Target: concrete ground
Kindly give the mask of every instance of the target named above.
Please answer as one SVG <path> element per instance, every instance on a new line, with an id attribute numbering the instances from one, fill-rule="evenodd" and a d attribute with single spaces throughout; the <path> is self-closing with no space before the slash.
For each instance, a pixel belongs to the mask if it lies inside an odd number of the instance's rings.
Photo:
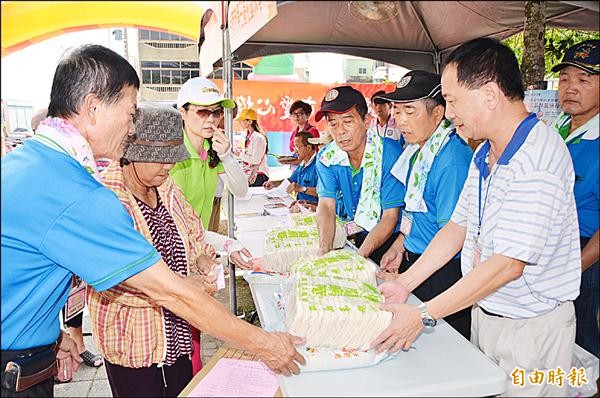
<path id="1" fill-rule="evenodd" d="M 104 365 L 98 368 L 94 368 L 81 365 L 72 382 L 55 385 L 54 391 L 55 397 L 111 397 L 112 395 Z M 248 288 L 246 283 L 239 276 L 237 279 L 238 286 L 236 290 L 238 293 L 238 308 L 247 312 L 253 308 L 253 302 Z M 206 363 L 216 352 L 223 342 L 203 333 L 201 342 L 203 363 Z M 226 288 L 218 292 L 214 297 L 229 309 L 229 301 L 228 276 L 226 282 Z M 90 318 L 86 308 L 83 320 L 83 329 L 84 333 L 91 333 Z M 94 353 L 98 352 L 91 336 L 85 336 L 84 340 L 87 348 Z"/>

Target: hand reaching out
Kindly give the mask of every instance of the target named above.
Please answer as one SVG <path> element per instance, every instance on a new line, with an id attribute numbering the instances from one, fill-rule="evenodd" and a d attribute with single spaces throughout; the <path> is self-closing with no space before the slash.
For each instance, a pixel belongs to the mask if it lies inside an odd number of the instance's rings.
<path id="1" fill-rule="evenodd" d="M 231 252 L 230 256 L 230 260 L 237 266 L 242 269 L 252 269 L 254 264 L 253 265 L 252 254 L 245 247 L 240 250 Z M 245 261 L 241 254 L 249 259 Z"/>
<path id="2" fill-rule="evenodd" d="M 296 350 L 295 345 L 305 344 L 305 339 L 282 332 L 269 333 L 269 341 L 263 345 L 261 351 L 257 354 L 267 366 L 277 374 L 282 374 L 289 377 L 293 374 L 299 374 L 300 370 L 298 364 L 306 364 L 305 358 Z"/>

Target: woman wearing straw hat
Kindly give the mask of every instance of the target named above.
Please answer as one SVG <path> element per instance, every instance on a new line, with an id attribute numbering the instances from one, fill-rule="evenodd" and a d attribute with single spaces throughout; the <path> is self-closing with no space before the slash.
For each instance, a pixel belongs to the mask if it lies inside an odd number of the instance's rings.
<path id="1" fill-rule="evenodd" d="M 248 183 L 252 186 L 262 186 L 268 179 L 268 168 L 267 161 L 268 143 L 266 135 L 258 123 L 256 110 L 249 108 L 241 111 L 238 118 L 242 128 L 246 132 L 245 151 L 236 155 L 243 161 L 245 174 L 248 176 Z"/>
<path id="2" fill-rule="evenodd" d="M 140 104 L 135 125 L 135 137 L 127 143 L 124 155 L 120 162 L 113 161 L 107 169 L 102 182 L 105 186 L 114 191 L 134 221 L 135 228 L 153 244 L 171 270 L 183 277 L 193 277 L 203 284 L 206 292 L 215 293 L 215 249 L 222 250 L 229 245 L 233 248 L 232 262 L 241 263 L 239 243 L 217 234 L 204 231 L 202 224 L 168 173 L 174 164 L 190 157 L 183 141 L 180 113 L 169 106 L 148 104 Z M 107 374 L 114 396 L 177 396 L 192 378 L 192 364 L 190 358 L 194 349 L 190 324 L 167 309 L 152 302 L 138 290 L 121 284 L 102 293 L 89 288 L 88 302 L 96 343 L 106 361 Z M 242 252 L 249 254 L 243 247 Z"/>

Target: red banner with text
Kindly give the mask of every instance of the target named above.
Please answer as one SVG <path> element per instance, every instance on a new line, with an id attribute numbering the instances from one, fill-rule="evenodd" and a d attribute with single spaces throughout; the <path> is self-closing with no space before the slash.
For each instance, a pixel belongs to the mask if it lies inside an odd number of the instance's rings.
<path id="1" fill-rule="evenodd" d="M 315 122 L 314 115 L 319 108 L 321 102 L 327 91 L 337 85 L 329 85 L 314 83 L 290 82 L 274 82 L 239 80 L 233 80 L 233 96 L 240 110 L 251 107 L 255 109 L 259 117 L 259 123 L 265 131 L 290 131 L 295 128 L 288 112 L 291 104 L 297 100 L 301 100 L 311 105 L 313 109 L 310 119 L 310 123 L 316 126 L 320 131 L 326 129 L 325 121 Z M 393 91 L 395 87 L 393 84 L 358 84 L 349 84 L 363 94 L 370 109 L 370 98 L 377 90 Z M 218 87 L 223 88 L 223 81 L 219 79 L 214 80 Z M 234 131 L 240 130 L 236 123 Z"/>

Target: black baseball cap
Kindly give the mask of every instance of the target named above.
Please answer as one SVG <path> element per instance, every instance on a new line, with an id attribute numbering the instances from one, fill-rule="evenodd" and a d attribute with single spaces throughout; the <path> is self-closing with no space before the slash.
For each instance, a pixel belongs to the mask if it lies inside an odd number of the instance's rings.
<path id="1" fill-rule="evenodd" d="M 350 86 L 339 86 L 329 90 L 322 101 L 320 109 L 315 113 L 315 121 L 320 121 L 327 112 L 334 113 L 344 113 L 351 109 L 355 105 L 360 114 L 361 107 L 365 113 L 368 108 L 366 101 L 362 93 Z"/>
<path id="2" fill-rule="evenodd" d="M 551 71 L 556 72 L 568 66 L 574 66 L 592 74 L 600 74 L 600 67 L 599 63 L 600 59 L 600 40 L 590 40 L 584 41 L 573 46 L 566 50 L 562 62 L 554 66 Z"/>
<path id="3" fill-rule="evenodd" d="M 377 96 L 374 100 L 375 103 L 392 102 L 411 102 L 423 99 L 441 97 L 441 79 L 440 75 L 422 70 L 414 70 L 405 74 L 403 78 L 398 81 L 396 85 L 396 89 L 392 92 Z"/>

